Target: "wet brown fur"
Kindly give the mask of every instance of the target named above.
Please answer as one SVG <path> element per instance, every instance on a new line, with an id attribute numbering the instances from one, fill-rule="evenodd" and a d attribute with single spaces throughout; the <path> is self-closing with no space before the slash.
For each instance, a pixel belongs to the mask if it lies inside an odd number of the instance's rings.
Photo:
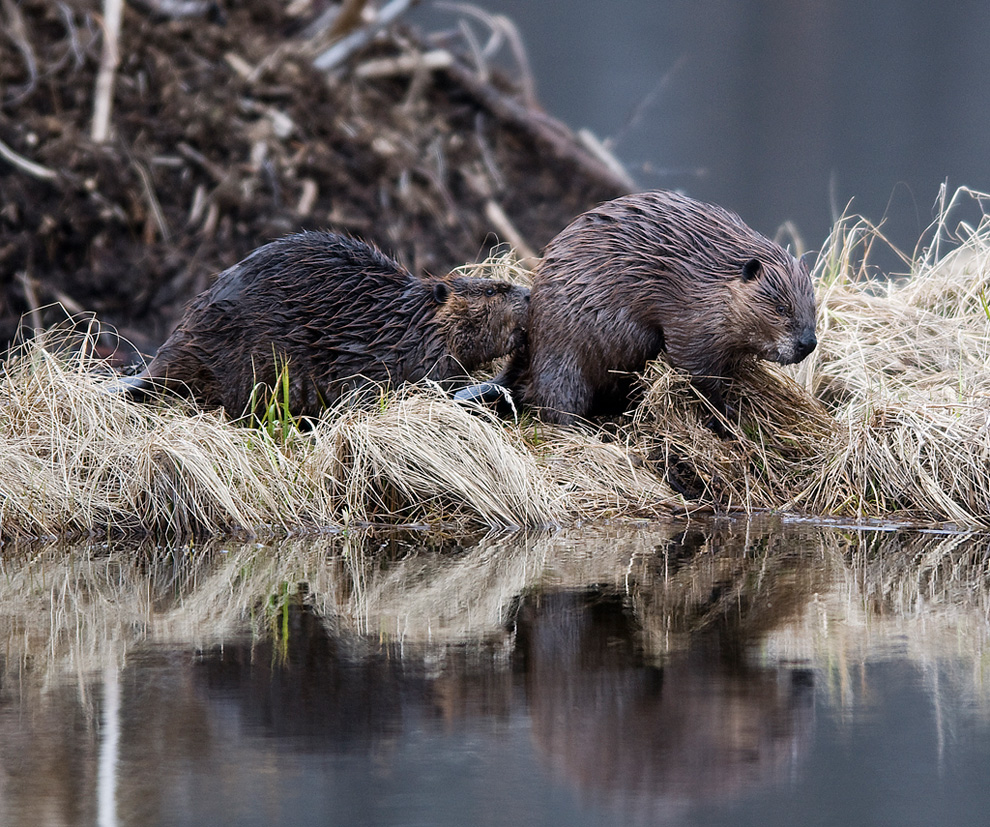
<path id="1" fill-rule="evenodd" d="M 289 378 L 289 409 L 293 415 L 315 417 L 345 391 L 370 382 L 393 386 L 426 378 L 441 381 L 467 376 L 470 371 L 523 346 L 529 289 L 496 280 L 450 276 L 419 278 L 380 251 L 359 240 L 326 232 L 304 232 L 269 243 L 219 275 L 212 287 L 194 300 L 179 324 L 143 373 L 126 383 L 137 397 L 163 387 L 191 396 L 203 407 L 221 407 L 234 417 L 247 412 L 257 383 L 269 390 L 277 386 L 284 366 Z"/>
<path id="2" fill-rule="evenodd" d="M 535 274 L 530 311 L 528 356 L 515 356 L 502 380 L 522 391 L 523 403 L 538 409 L 545 420 L 568 423 L 578 417 L 621 411 L 628 404 L 635 373 L 660 354 L 692 375 L 697 386 L 722 408 L 721 379 L 731 376 L 744 360 L 756 358 L 787 364 L 799 361 L 815 348 L 815 296 L 808 269 L 776 243 L 750 229 L 735 213 L 670 192 L 656 191 L 620 197 L 582 214 L 549 243 Z"/>

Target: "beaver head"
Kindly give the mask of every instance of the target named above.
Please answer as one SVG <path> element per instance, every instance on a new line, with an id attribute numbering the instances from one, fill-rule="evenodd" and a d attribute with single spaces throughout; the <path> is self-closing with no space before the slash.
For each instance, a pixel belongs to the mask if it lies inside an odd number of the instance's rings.
<path id="1" fill-rule="evenodd" d="M 724 338 L 726 351 L 734 355 L 727 361 L 727 366 L 748 356 L 788 365 L 800 362 L 816 348 L 816 303 L 810 275 L 804 262 L 779 249 L 770 259 L 752 258 L 740 264 L 738 277 L 726 282 L 729 299 L 721 328 Z"/>
<path id="2" fill-rule="evenodd" d="M 436 312 L 437 327 L 451 354 L 463 368 L 469 371 L 520 349 L 525 345 L 530 295 L 530 288 L 501 281 L 474 277 L 448 276 L 435 282 L 433 286 L 433 298 L 439 306 Z"/>
<path id="3" fill-rule="evenodd" d="M 588 212 L 550 244 L 545 261 L 549 278 L 567 279 L 565 258 L 583 259 L 576 251 L 594 249 L 596 260 L 578 280 L 593 279 L 600 296 L 599 306 L 626 308 L 631 321 L 658 340 L 669 361 L 697 376 L 728 376 L 744 359 L 757 358 L 788 364 L 801 361 L 817 347 L 815 294 L 807 267 L 778 244 L 749 228 L 734 212 L 669 192 L 657 191 L 622 197 Z M 641 369 L 641 356 L 635 365 L 621 365 L 627 369 Z M 649 342 L 653 337 L 645 335 L 638 337 Z"/>

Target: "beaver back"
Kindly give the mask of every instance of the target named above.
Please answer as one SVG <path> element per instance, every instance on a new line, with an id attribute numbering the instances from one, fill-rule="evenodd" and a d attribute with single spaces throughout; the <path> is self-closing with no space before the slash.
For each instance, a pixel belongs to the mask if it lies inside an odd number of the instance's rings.
<path id="1" fill-rule="evenodd" d="M 801 361 L 815 346 L 815 296 L 808 269 L 780 246 L 746 226 L 733 212 L 670 192 L 658 191 L 620 197 L 582 214 L 550 242 L 537 269 L 532 287 L 529 365 L 521 370 L 524 402 L 544 410 L 544 417 L 557 422 L 624 407 L 632 381 L 631 372 L 641 371 L 648 361 L 664 353 L 671 364 L 690 372 L 702 388 L 718 396 L 718 380 L 729 376 L 745 359 L 762 358 L 785 364 Z"/>
<path id="2" fill-rule="evenodd" d="M 302 232 L 269 243 L 219 275 L 212 287 L 194 300 L 176 328 L 144 372 L 147 380 L 189 394 L 205 407 L 222 407 L 235 416 L 246 411 L 256 384 L 274 388 L 284 368 L 290 385 L 290 409 L 295 415 L 315 416 L 347 390 L 371 382 L 390 385 L 430 378 L 439 381 L 461 376 L 520 346 L 524 338 L 529 289 L 494 280 L 453 277 L 417 277 L 377 249 L 357 239 L 326 232 Z"/>

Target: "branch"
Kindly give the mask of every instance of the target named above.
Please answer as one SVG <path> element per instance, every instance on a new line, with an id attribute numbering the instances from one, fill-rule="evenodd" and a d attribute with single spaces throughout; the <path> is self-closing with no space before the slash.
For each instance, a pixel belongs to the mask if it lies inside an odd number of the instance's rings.
<path id="1" fill-rule="evenodd" d="M 110 116 L 112 108 L 112 96 L 116 71 L 119 61 L 119 53 L 118 44 L 124 0 L 104 0 L 104 14 L 103 25 L 104 41 L 100 65 L 96 80 L 94 96 L 94 110 L 91 134 L 91 139 L 96 143 L 103 143 L 108 139 L 110 130 Z"/>
<path id="2" fill-rule="evenodd" d="M 455 61 L 439 70 L 445 72 L 459 85 L 474 97 L 478 104 L 484 107 L 503 123 L 514 126 L 545 145 L 559 159 L 573 162 L 586 173 L 604 184 L 624 193 L 635 188 L 628 174 L 603 160 L 600 156 L 578 143 L 566 127 L 549 117 L 504 94 L 494 86 L 481 80 L 464 65 Z"/>
<path id="3" fill-rule="evenodd" d="M 53 180 L 57 177 L 58 173 L 48 168 L 27 159 L 20 155 L 10 148 L 7 144 L 0 140 L 0 156 L 16 167 L 38 179 L 45 180 Z"/>
<path id="4" fill-rule="evenodd" d="M 16 5 L 10 0 L 2 0 L 2 8 L 7 18 L 6 33 L 19 49 L 24 60 L 28 74 L 28 82 L 16 93 L 6 103 L 11 104 L 27 96 L 35 87 L 38 76 L 37 61 L 27 33 L 27 29 L 23 16 Z"/>
<path id="5" fill-rule="evenodd" d="M 345 61 L 354 53 L 370 42 L 377 32 L 399 17 L 419 1 L 417 0 L 393 0 L 382 8 L 375 19 L 364 27 L 345 36 L 315 58 L 312 65 L 319 70 L 327 71 L 336 67 Z"/>
<path id="6" fill-rule="evenodd" d="M 485 204 L 485 213 L 486 217 L 504 239 L 515 251 L 519 258 L 522 265 L 530 270 L 534 269 L 540 258 L 511 221 L 500 205 L 490 198 Z"/>

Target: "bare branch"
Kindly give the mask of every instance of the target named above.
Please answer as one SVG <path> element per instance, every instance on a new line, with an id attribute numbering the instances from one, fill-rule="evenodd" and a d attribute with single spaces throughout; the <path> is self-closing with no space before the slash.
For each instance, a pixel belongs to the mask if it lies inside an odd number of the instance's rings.
<path id="1" fill-rule="evenodd" d="M 0 139 L 0 156 L 16 167 L 38 179 L 45 180 L 54 180 L 59 175 L 55 171 L 27 159 L 17 153 Z"/>
<path id="2" fill-rule="evenodd" d="M 528 269 L 533 269 L 540 258 L 511 221 L 501 206 L 495 200 L 489 200 L 485 206 L 485 216 L 502 237 L 506 241 L 513 247 L 520 259 L 520 263 Z"/>
<path id="3" fill-rule="evenodd" d="M 339 13 L 333 21 L 328 31 L 328 36 L 333 39 L 345 36 L 357 29 L 361 24 L 367 0 L 343 0 Z"/>
<path id="4" fill-rule="evenodd" d="M 595 155 L 616 177 L 624 181 L 626 187 L 631 190 L 635 188 L 635 183 L 629 175 L 625 168 L 604 142 L 600 140 L 589 130 L 585 128 L 578 131 L 578 138 L 582 145 Z"/>
<path id="5" fill-rule="evenodd" d="M 519 82 L 522 88 L 522 96 L 527 106 L 533 108 L 536 104 L 535 84 L 522 38 L 515 23 L 509 18 L 503 15 L 492 14 L 472 4 L 466 3 L 446 2 L 441 1 L 434 4 L 436 8 L 463 14 L 474 18 L 488 26 L 493 34 L 481 54 L 488 57 L 500 45 L 503 39 L 508 41 L 519 70 Z M 485 74 L 485 69 L 471 37 L 466 36 L 469 46 L 479 62 L 479 72 Z"/>
<path id="6" fill-rule="evenodd" d="M 359 77 L 371 78 L 410 74 L 423 70 L 430 71 L 448 67 L 453 60 L 452 54 L 444 50 L 434 50 L 426 53 L 412 53 L 391 58 L 385 58 L 366 61 L 360 64 L 355 70 L 355 75 Z"/>
<path id="7" fill-rule="evenodd" d="M 359 30 L 354 31 L 335 43 L 315 58 L 313 62 L 314 67 L 323 71 L 331 70 L 347 60 L 354 53 L 370 42 L 377 33 L 411 8 L 419 0 L 393 0 L 382 8 L 374 20 Z"/>
<path id="8" fill-rule="evenodd" d="M 85 60 L 85 56 L 83 47 L 80 43 L 74 22 L 72 10 L 63 1 L 57 4 L 65 26 L 70 45 L 70 51 L 74 59 L 74 66 L 77 70 L 82 66 Z"/>
<path id="9" fill-rule="evenodd" d="M 96 80 L 94 96 L 94 110 L 91 134 L 91 139 L 96 143 L 103 143 L 109 138 L 113 88 L 115 80 L 116 70 L 119 63 L 119 51 L 118 44 L 124 0 L 104 0 L 104 11 L 103 28 L 104 40 L 100 66 Z"/>
<path id="10" fill-rule="evenodd" d="M 679 71 L 686 62 L 686 58 L 683 54 L 673 65 L 658 81 L 653 88 L 639 101 L 630 114 L 625 123 L 618 132 L 602 141 L 603 146 L 610 150 L 615 146 L 631 131 L 636 127 L 646 111 L 652 106 L 659 94 L 667 88 L 675 74 Z"/>
<path id="11" fill-rule="evenodd" d="M 28 306 L 28 314 L 31 326 L 36 333 L 43 330 L 43 322 L 40 310 L 41 307 L 37 291 L 37 285 L 34 279 L 25 271 L 18 271 L 16 277 L 21 286 L 25 301 Z"/>
<path id="12" fill-rule="evenodd" d="M 161 206 L 154 189 L 150 174 L 141 163 L 134 161 L 132 165 L 138 173 L 140 177 L 148 205 L 162 239 L 168 245 L 171 241 L 171 236 Z"/>
<path id="13" fill-rule="evenodd" d="M 34 52 L 27 34 L 27 28 L 18 7 L 10 0 L 2 0 L 2 8 L 7 21 L 5 28 L 6 34 L 15 44 L 22 55 L 28 72 L 28 83 L 9 99 L 9 104 L 25 98 L 35 87 L 38 75 L 37 62 Z"/>
<path id="14" fill-rule="evenodd" d="M 575 163 L 583 173 L 605 185 L 626 193 L 634 188 L 627 172 L 614 167 L 614 156 L 608 163 L 597 153 L 576 142 L 571 132 L 558 122 L 527 106 L 516 99 L 508 97 L 491 85 L 483 82 L 463 64 L 455 61 L 441 70 L 446 72 L 484 107 L 506 125 L 513 125 L 544 145 L 559 159 Z"/>

